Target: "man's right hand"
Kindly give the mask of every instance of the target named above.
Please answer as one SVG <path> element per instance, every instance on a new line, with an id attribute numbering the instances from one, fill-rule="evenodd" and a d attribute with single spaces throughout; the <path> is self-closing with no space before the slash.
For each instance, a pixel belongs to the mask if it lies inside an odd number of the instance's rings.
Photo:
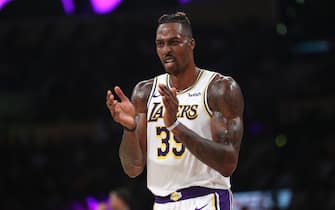
<path id="1" fill-rule="evenodd" d="M 120 99 L 120 101 L 117 101 L 112 93 L 112 91 L 108 90 L 107 93 L 106 100 L 106 104 L 111 113 L 112 117 L 113 117 L 114 121 L 119 123 L 123 126 L 130 130 L 134 130 L 136 127 L 136 123 L 135 118 L 136 114 L 134 105 L 133 105 L 129 99 L 117 85 L 114 89 L 114 90 L 116 94 Z"/>

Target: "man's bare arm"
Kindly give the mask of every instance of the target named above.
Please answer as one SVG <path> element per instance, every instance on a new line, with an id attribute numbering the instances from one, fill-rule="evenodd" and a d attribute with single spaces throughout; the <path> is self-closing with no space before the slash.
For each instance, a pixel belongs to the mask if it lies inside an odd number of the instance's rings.
<path id="1" fill-rule="evenodd" d="M 124 130 L 119 150 L 119 155 L 121 162 L 123 168 L 126 174 L 130 177 L 135 177 L 142 173 L 146 162 L 146 116 L 147 108 L 146 104 L 152 87 L 153 80 L 149 80 L 138 83 L 134 89 L 131 100 L 130 104 L 134 107 L 134 116 L 132 116 L 133 120 L 126 120 L 132 117 L 126 115 L 126 113 L 120 113 L 123 117 L 124 121 L 120 121 L 115 120 L 118 117 L 113 116 L 114 120 L 120 123 L 125 129 Z M 127 124 L 124 122 L 128 122 Z"/>
<path id="2" fill-rule="evenodd" d="M 212 168 L 216 170 L 225 176 L 231 176 L 237 165 L 241 141 L 243 133 L 243 121 L 242 121 L 244 105 L 242 93 L 237 83 L 231 78 L 218 75 L 211 83 L 208 89 L 208 102 L 213 114 L 211 121 L 211 128 L 213 141 L 200 137 L 199 135 L 182 124 L 180 124 L 172 130 L 172 131 L 179 141 L 183 143 L 188 149 L 192 153 L 200 160 Z"/>

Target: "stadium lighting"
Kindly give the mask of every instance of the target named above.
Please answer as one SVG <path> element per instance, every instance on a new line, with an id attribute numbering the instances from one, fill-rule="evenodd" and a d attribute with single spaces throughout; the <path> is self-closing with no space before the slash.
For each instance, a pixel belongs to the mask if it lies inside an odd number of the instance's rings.
<path id="1" fill-rule="evenodd" d="M 0 10 L 8 3 L 12 1 L 13 0 L 0 0 Z"/>
<path id="2" fill-rule="evenodd" d="M 74 13 L 75 9 L 75 7 L 74 0 L 61 0 L 64 10 L 66 14 L 70 14 Z"/>
<path id="3" fill-rule="evenodd" d="M 95 13 L 100 14 L 104 14 L 112 12 L 122 1 L 123 0 L 91 0 L 91 4 Z"/>
<path id="4" fill-rule="evenodd" d="M 191 0 L 179 0 L 177 1 L 181 4 L 186 4 L 191 2 Z"/>

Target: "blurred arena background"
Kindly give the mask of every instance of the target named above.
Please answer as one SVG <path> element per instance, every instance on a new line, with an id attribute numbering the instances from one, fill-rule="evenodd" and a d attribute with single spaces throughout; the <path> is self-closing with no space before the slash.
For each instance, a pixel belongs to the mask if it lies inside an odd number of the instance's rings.
<path id="1" fill-rule="evenodd" d="M 0 0 L 0 161 L 1 165 L 0 182 L 0 210 L 42 209 L 51 210 L 96 210 L 96 204 L 106 200 L 109 192 L 116 187 L 125 186 L 133 193 L 133 210 L 152 210 L 152 196 L 146 188 L 145 174 L 135 179 L 129 179 L 122 171 L 118 156 L 118 149 L 122 128 L 113 122 L 105 105 L 106 90 L 118 85 L 124 88 L 129 96 L 137 81 L 150 78 L 163 70 L 155 53 L 154 41 L 157 18 L 164 13 L 180 10 L 185 11 L 191 19 L 197 45 L 195 51 L 197 66 L 215 70 L 233 77 L 240 83 L 245 99 L 245 132 L 241 148 L 239 166 L 232 178 L 232 189 L 235 194 L 235 210 L 243 209 L 256 210 L 282 209 L 293 210 L 335 210 L 335 155 L 334 124 L 335 110 L 334 79 L 331 73 L 335 68 L 334 48 L 335 44 L 334 12 L 331 0 L 257 0 L 253 1 L 231 0 L 142 0 Z"/>

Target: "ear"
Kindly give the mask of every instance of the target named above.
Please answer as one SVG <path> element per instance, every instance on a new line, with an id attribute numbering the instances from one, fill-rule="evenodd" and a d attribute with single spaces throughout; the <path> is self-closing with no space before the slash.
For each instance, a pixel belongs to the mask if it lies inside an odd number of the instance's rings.
<path id="1" fill-rule="evenodd" d="M 189 43 L 192 49 L 192 51 L 195 47 L 196 43 L 195 44 L 195 40 L 193 37 Z"/>

